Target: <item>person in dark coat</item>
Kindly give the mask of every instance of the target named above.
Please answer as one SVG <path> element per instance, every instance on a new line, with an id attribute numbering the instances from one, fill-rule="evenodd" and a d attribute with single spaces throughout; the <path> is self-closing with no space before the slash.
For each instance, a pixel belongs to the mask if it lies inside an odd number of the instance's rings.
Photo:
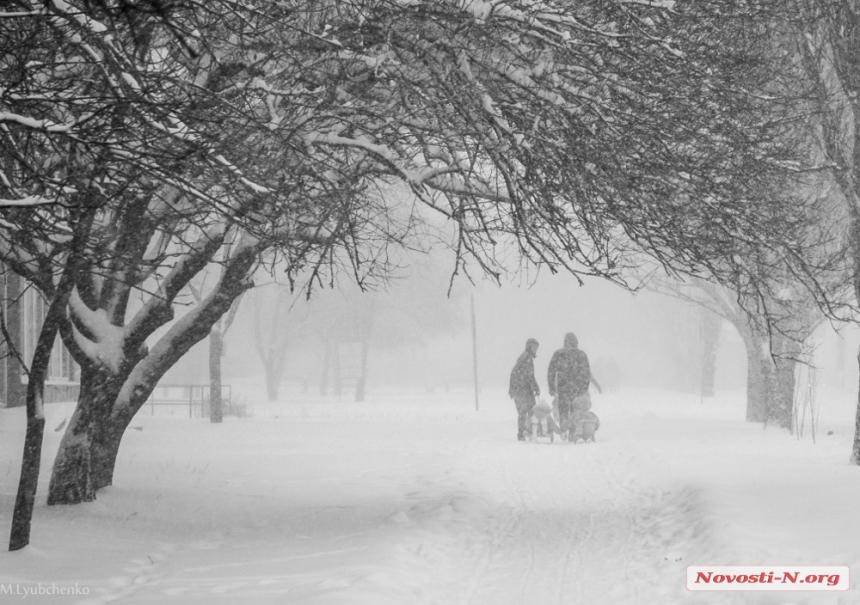
<path id="1" fill-rule="evenodd" d="M 520 355 L 511 373 L 508 395 L 514 400 L 518 414 L 518 427 L 517 436 L 518 440 L 525 440 L 525 435 L 531 431 L 530 422 L 532 410 L 536 403 L 536 397 L 540 395 L 540 390 L 534 374 L 534 361 L 539 345 L 537 340 L 531 338 L 526 341 L 525 351 Z"/>
<path id="2" fill-rule="evenodd" d="M 565 335 L 563 347 L 554 353 L 549 363 L 547 376 L 550 395 L 558 398 L 559 416 L 560 424 L 563 429 L 571 424 L 569 420 L 574 407 L 587 411 L 590 407 L 590 400 L 588 396 L 588 390 L 591 382 L 601 393 L 601 388 L 591 373 L 589 360 L 587 354 L 578 347 L 578 341 L 576 336 L 571 332 Z"/>

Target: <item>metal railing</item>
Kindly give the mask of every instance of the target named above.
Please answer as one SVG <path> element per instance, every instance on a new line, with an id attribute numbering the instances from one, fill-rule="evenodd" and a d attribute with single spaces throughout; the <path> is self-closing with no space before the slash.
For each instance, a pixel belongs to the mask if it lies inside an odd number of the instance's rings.
<path id="1" fill-rule="evenodd" d="M 199 417 L 207 417 L 210 397 L 210 384 L 158 384 L 153 390 L 145 405 L 150 406 L 151 415 L 155 415 L 156 406 L 188 407 L 188 418 L 193 418 L 199 409 Z M 231 385 L 222 383 L 221 388 L 222 398 L 228 401 L 231 397 Z"/>

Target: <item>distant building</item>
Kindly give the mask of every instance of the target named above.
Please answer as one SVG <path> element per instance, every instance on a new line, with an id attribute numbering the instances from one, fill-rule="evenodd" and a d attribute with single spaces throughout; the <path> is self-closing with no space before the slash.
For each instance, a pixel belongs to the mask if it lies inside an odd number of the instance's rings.
<path id="1" fill-rule="evenodd" d="M 27 376 L 13 351 L 17 351 L 26 364 L 32 360 L 41 325 L 47 310 L 47 304 L 34 288 L 26 287 L 26 282 L 16 274 L 0 265 L 0 293 L 5 329 L 0 335 L 0 407 L 13 407 L 25 405 Z M 58 337 L 54 344 L 44 391 L 45 403 L 76 400 L 79 392 L 79 368 Z"/>

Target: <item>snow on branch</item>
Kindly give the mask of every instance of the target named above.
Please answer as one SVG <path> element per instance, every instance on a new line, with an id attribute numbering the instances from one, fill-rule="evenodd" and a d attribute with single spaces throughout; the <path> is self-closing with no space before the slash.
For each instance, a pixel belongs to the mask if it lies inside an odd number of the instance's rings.
<path id="1" fill-rule="evenodd" d="M 31 129 L 43 131 L 49 133 L 69 133 L 78 126 L 91 118 L 93 114 L 88 114 L 75 121 L 63 124 L 44 120 L 39 120 L 13 113 L 7 112 L 0 112 L 0 123 L 13 123 L 21 125 Z"/>
<path id="2" fill-rule="evenodd" d="M 35 195 L 31 195 L 24 198 L 18 199 L 6 199 L 0 198 L 0 207 L 27 207 L 52 204 L 57 203 L 57 199 Z"/>
<path id="3" fill-rule="evenodd" d="M 336 146 L 355 147 L 363 149 L 371 153 L 384 159 L 391 164 L 395 164 L 398 158 L 396 154 L 387 146 L 374 143 L 365 137 L 361 136 L 353 138 L 349 138 L 327 133 L 314 132 L 308 134 L 305 138 L 306 142 L 310 144 L 321 143 Z"/>
<path id="4" fill-rule="evenodd" d="M 225 223 L 218 223 L 202 231 L 195 242 L 191 243 L 191 247 L 176 259 L 175 263 L 159 284 L 157 290 L 128 323 L 125 332 L 127 340 L 133 344 L 142 343 L 154 328 L 173 317 L 171 307 L 175 297 L 188 282 L 200 269 L 211 261 L 224 242 L 228 228 Z"/>
<path id="5" fill-rule="evenodd" d="M 7 18 L 17 18 L 34 17 L 43 14 L 41 11 L 35 10 L 33 11 L 11 12 L 0 12 L 0 19 Z"/>
<path id="6" fill-rule="evenodd" d="M 264 186 L 257 184 L 245 177 L 240 169 L 236 166 L 228 161 L 224 156 L 219 154 L 213 157 L 215 161 L 228 169 L 232 173 L 237 176 L 240 182 L 254 192 L 260 194 L 265 194 L 272 193 L 272 190 Z"/>
<path id="7" fill-rule="evenodd" d="M 673 11 L 677 0 L 620 0 L 621 3 L 628 4 L 634 4 L 654 8 L 667 9 L 665 10 Z"/>
<path id="8" fill-rule="evenodd" d="M 73 324 L 75 341 L 88 357 L 103 364 L 114 372 L 118 372 L 121 365 L 125 358 L 123 350 L 124 338 L 124 331 L 122 327 L 112 325 L 108 319 L 107 312 L 103 309 L 92 310 L 83 302 L 76 287 L 69 296 L 69 307 L 75 319 L 89 332 L 89 336 L 82 334 Z"/>
<path id="9" fill-rule="evenodd" d="M 109 30 L 104 24 L 89 17 L 62 0 L 53 0 L 52 3 L 57 10 L 71 16 L 79 23 L 94 33 L 101 34 L 105 33 Z"/>
<path id="10" fill-rule="evenodd" d="M 505 192 L 471 180 L 468 181 L 456 175 L 446 174 L 444 175 L 438 175 L 428 179 L 425 183 L 431 188 L 441 192 L 461 196 L 476 196 L 487 200 L 504 203 L 509 203 L 512 201 L 509 195 Z"/>

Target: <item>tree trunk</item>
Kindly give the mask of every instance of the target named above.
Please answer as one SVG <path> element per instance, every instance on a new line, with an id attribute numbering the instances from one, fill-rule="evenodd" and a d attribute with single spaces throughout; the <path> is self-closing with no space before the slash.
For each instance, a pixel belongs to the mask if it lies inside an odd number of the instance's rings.
<path id="1" fill-rule="evenodd" d="M 747 395 L 746 418 L 747 422 L 763 422 L 767 420 L 772 390 L 771 368 L 769 351 L 763 351 L 763 342 L 754 329 L 748 327 L 741 331 L 747 355 Z"/>
<path id="2" fill-rule="evenodd" d="M 141 346 L 123 347 L 126 356 L 116 373 L 96 364 L 82 364 L 80 393 L 77 407 L 60 445 L 54 465 L 47 504 L 70 504 L 95 500 L 95 490 L 112 484 L 116 460 L 123 435 L 134 416 L 147 399 L 161 378 L 189 349 L 209 335 L 214 325 L 244 291 L 253 286 L 250 273 L 258 256 L 258 250 L 249 246 L 237 254 L 225 268 L 218 286 L 205 300 L 172 326 L 149 350 Z"/>
<path id="3" fill-rule="evenodd" d="M 781 427 L 791 430 L 794 411 L 795 375 L 796 361 L 788 359 L 778 359 L 776 362 L 773 404 L 770 419 L 775 422 Z"/>
<path id="4" fill-rule="evenodd" d="M 270 401 L 278 401 L 281 381 L 284 374 L 287 346 L 285 341 L 274 343 L 269 350 L 265 366 L 266 368 L 267 392 Z"/>
<path id="5" fill-rule="evenodd" d="M 18 491 L 15 504 L 9 546 L 10 551 L 19 550 L 29 544 L 31 523 L 40 472 L 40 463 L 45 421 L 44 416 L 28 418 L 21 472 Z"/>
<path id="6" fill-rule="evenodd" d="M 27 425 L 19 485 L 13 515 L 9 547 L 10 551 L 19 550 L 29 544 L 30 530 L 40 472 L 45 420 L 44 415 L 44 386 L 47 375 L 53 348 L 72 286 L 70 265 L 66 265 L 42 324 L 34 352 L 28 377 L 26 401 Z M 72 242 L 70 258 L 75 258 L 80 241 L 77 229 Z"/>
<path id="7" fill-rule="evenodd" d="M 357 382 L 356 387 L 354 400 L 357 402 L 364 402 L 366 391 L 366 383 L 368 371 L 368 362 L 370 343 L 369 339 L 362 340 L 360 375 Z"/>
<path id="8" fill-rule="evenodd" d="M 328 392 L 328 375 L 331 362 L 331 345 L 327 341 L 325 344 L 322 368 L 320 382 L 320 395 L 324 397 Z"/>
<path id="9" fill-rule="evenodd" d="M 210 423 L 221 423 L 223 419 L 222 385 L 221 366 L 221 359 L 223 351 L 223 337 L 217 326 L 210 331 L 209 342 L 209 363 L 210 385 L 210 395 L 209 399 L 210 407 Z"/>
<path id="10" fill-rule="evenodd" d="M 270 351 L 270 355 L 265 364 L 267 396 L 269 401 L 278 401 L 281 378 L 283 373 L 283 356 L 275 352 Z"/>
<path id="11" fill-rule="evenodd" d="M 332 358 L 333 368 L 333 374 L 335 394 L 339 399 L 342 395 L 343 391 L 343 386 L 341 369 L 339 344 L 336 341 L 333 346 L 333 354 Z"/>
<path id="12" fill-rule="evenodd" d="M 147 399 L 165 371 L 155 372 L 140 371 L 128 372 L 129 376 L 124 381 L 121 376 L 108 375 L 103 371 L 82 371 L 81 385 L 77 408 L 62 440 L 54 464 L 47 504 L 73 504 L 95 500 L 97 490 L 113 484 L 115 467 L 121 442 L 126 430 L 137 412 Z"/>
<path id="13" fill-rule="evenodd" d="M 6 320 L 12 342 L 7 343 L 6 358 L 8 379 L 7 383 L 6 402 L 7 407 L 17 407 L 26 405 L 27 387 L 22 381 L 24 371 L 17 355 L 10 355 L 9 346 L 22 353 L 21 338 L 22 311 L 20 301 L 22 293 L 21 277 L 9 270 L 7 274 L 6 311 Z"/>
<path id="14" fill-rule="evenodd" d="M 62 441 L 55 462 L 49 492 L 48 504 L 72 504 L 95 500 L 95 491 L 113 484 L 115 467 L 121 442 L 126 430 L 137 412 L 146 401 L 163 373 L 149 374 L 142 372 L 126 379 L 124 388 L 116 389 L 117 378 L 113 377 L 110 383 L 99 388 L 98 384 L 82 380 L 78 407 Z M 113 404 L 109 411 L 104 411 L 105 400 Z M 87 423 L 80 420 L 79 412 L 90 419 Z M 93 409 L 104 410 L 97 414 L 93 414 Z M 78 426 L 86 426 L 87 430 L 80 430 Z"/>
<path id="15" fill-rule="evenodd" d="M 767 392 L 768 390 L 767 381 L 764 374 L 760 358 L 756 351 L 750 351 L 748 355 L 747 392 L 746 421 L 751 422 L 765 422 L 767 417 Z"/>
<path id="16" fill-rule="evenodd" d="M 123 382 L 119 377 L 109 375 L 106 370 L 83 367 L 82 371 L 79 397 L 76 409 L 61 441 L 54 464 L 48 495 L 48 505 L 71 504 L 95 500 L 95 490 L 111 484 L 113 473 L 112 463 L 116 461 L 110 452 L 117 437 L 112 434 L 115 429 L 110 422 L 110 414 Z"/>
<path id="17" fill-rule="evenodd" d="M 287 330 L 281 327 L 281 319 L 287 315 L 287 309 L 282 310 L 282 306 L 285 302 L 284 290 L 280 290 L 276 298 L 274 317 L 267 320 L 262 319 L 261 304 L 257 299 L 254 324 L 256 349 L 264 368 L 266 385 L 267 401 L 274 402 L 279 399 L 280 382 L 283 375 L 287 344 L 286 337 L 281 333 Z"/>
<path id="18" fill-rule="evenodd" d="M 772 403 L 768 420 L 776 422 L 780 427 L 791 430 L 793 423 L 796 378 L 795 372 L 802 346 L 799 343 L 784 336 L 776 335 L 775 340 L 778 345 L 778 355 L 774 362 L 775 371 L 774 376 Z"/>
<path id="19" fill-rule="evenodd" d="M 845 384 L 846 360 L 846 345 L 845 340 L 841 333 L 837 333 L 836 346 L 836 361 L 837 381 L 837 385 L 839 388 L 843 388 Z"/>
<path id="20" fill-rule="evenodd" d="M 89 502 L 95 500 L 95 490 L 93 486 L 91 473 L 90 440 L 85 428 L 77 422 L 75 426 L 70 425 L 64 435 L 61 445 L 54 463 L 47 501 L 48 505 L 65 504 L 73 504 L 83 502 Z"/>
<path id="21" fill-rule="evenodd" d="M 715 394 L 715 381 L 717 352 L 722 321 L 720 317 L 707 311 L 702 311 L 702 318 L 701 328 L 702 340 L 702 362 L 700 382 L 700 392 L 703 397 L 713 397 Z"/>
<path id="22" fill-rule="evenodd" d="M 91 452 L 91 467 L 93 490 L 98 490 L 113 484 L 115 466 L 121 442 L 126 430 L 134 417 L 134 413 L 128 413 L 121 415 L 114 414 L 109 418 L 99 421 L 95 427 Z M 133 408 L 136 412 L 140 405 Z"/>
<path id="23" fill-rule="evenodd" d="M 851 244 L 853 268 L 852 280 L 855 298 L 856 300 L 860 300 L 860 200 L 857 195 L 852 195 L 848 200 L 851 205 Z M 857 408 L 855 418 L 855 430 L 850 460 L 851 464 L 856 465 L 860 465 L 860 390 L 858 390 L 858 395 Z M 855 142 L 854 149 L 855 153 L 860 153 L 860 149 L 857 149 L 858 145 Z M 858 353 L 858 365 L 860 365 L 860 353 Z M 858 124 L 855 121 L 855 130 Z"/>
<path id="24" fill-rule="evenodd" d="M 855 417 L 855 431 L 850 462 L 853 465 L 860 465 L 860 389 L 858 389 L 857 407 Z M 858 366 L 860 366 L 860 350 L 858 350 Z"/>

